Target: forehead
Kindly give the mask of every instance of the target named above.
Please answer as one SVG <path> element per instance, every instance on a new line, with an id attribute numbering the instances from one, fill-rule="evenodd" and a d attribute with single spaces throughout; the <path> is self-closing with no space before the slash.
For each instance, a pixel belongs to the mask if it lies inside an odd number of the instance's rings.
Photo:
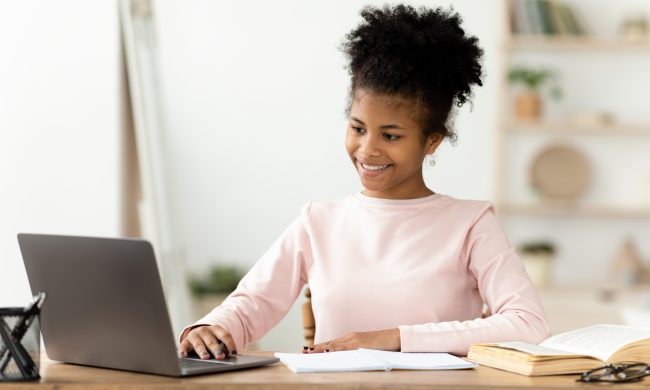
<path id="1" fill-rule="evenodd" d="M 355 91 L 350 109 L 350 116 L 366 121 L 381 122 L 398 122 L 403 125 L 410 127 L 418 127 L 416 103 L 413 99 L 406 98 L 401 96 L 376 93 L 361 89 Z"/>

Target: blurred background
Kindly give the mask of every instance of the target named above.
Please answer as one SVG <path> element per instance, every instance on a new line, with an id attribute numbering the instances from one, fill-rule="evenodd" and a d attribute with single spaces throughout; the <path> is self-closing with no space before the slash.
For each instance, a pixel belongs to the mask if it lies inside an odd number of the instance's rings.
<path id="1" fill-rule="evenodd" d="M 0 288 L 0 306 L 24 305 L 31 296 L 15 235 L 18 231 L 117 237 L 145 237 L 155 244 L 174 328 L 179 331 L 219 302 L 298 214 L 305 202 L 339 198 L 362 189 L 344 149 L 345 111 L 349 78 L 339 46 L 345 34 L 359 23 L 362 6 L 386 2 L 289 0 L 232 2 L 200 0 L 60 1 L 0 2 Z M 484 50 L 484 87 L 477 89 L 471 103 L 459 109 L 456 117 L 457 145 L 444 144 L 437 154 L 435 167 L 424 166 L 426 182 L 434 191 L 460 198 L 491 200 L 508 235 L 538 287 L 554 332 L 601 322 L 650 325 L 650 58 L 650 2 L 643 0 L 498 0 L 410 1 L 412 5 L 452 7 L 463 16 L 465 31 L 478 37 Z M 282 322 L 252 348 L 293 352 L 302 346 L 301 297 Z"/>

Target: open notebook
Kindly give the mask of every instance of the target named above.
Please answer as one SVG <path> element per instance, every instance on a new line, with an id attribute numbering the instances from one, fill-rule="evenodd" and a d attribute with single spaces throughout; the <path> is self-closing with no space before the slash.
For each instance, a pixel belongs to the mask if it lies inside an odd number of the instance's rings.
<path id="1" fill-rule="evenodd" d="M 390 370 L 394 369 L 413 370 L 440 370 L 473 368 L 478 365 L 446 353 L 410 353 L 394 352 L 366 349 L 357 349 L 359 350 L 309 354 L 276 353 L 275 356 L 279 358 L 281 362 L 296 373 L 309 372 L 329 372 Z"/>

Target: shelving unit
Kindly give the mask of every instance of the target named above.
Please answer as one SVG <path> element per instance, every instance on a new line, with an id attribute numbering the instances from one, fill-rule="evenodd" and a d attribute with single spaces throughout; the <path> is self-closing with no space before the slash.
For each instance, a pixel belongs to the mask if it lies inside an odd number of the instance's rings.
<path id="1" fill-rule="evenodd" d="M 503 205 L 502 212 L 508 215 L 523 215 L 553 217 L 580 217 L 632 219 L 643 219 L 650 218 L 650 208 L 644 208 L 620 207 L 597 205 L 573 205 L 548 203 L 528 204 L 523 204 L 509 203 Z"/>
<path id="2" fill-rule="evenodd" d="M 571 134 L 614 136 L 635 135 L 650 136 L 650 124 L 620 123 L 602 123 L 586 124 L 574 123 L 570 121 L 554 121 L 522 120 L 512 119 L 501 124 L 504 130 L 515 134 L 520 133 L 542 133 L 558 135 Z"/>
<path id="3" fill-rule="evenodd" d="M 529 65 L 534 66 L 541 59 L 544 66 L 551 64 L 572 82 L 572 88 L 592 88 L 590 84 L 577 86 L 576 82 L 591 79 L 598 85 L 626 82 L 624 71 L 613 71 L 608 74 L 599 73 L 598 67 L 592 67 L 594 61 L 621 57 L 623 61 L 650 61 L 650 40 L 627 41 L 615 36 L 577 36 L 519 35 L 511 34 L 509 25 L 503 44 L 503 69 L 501 101 L 502 112 L 497 139 L 497 166 L 495 204 L 498 213 L 513 244 L 518 245 L 525 241 L 550 240 L 559 247 L 555 278 L 561 285 L 571 281 L 589 283 L 606 278 L 611 260 L 624 237 L 630 235 L 650 249 L 650 234 L 650 94 L 643 108 L 629 115 L 632 109 L 621 113 L 616 111 L 625 95 L 617 96 L 622 88 L 611 88 L 612 96 L 593 96 L 599 103 L 592 108 L 594 112 L 602 110 L 602 100 L 611 99 L 615 115 L 609 120 L 595 121 L 573 120 L 567 115 L 544 116 L 534 120 L 516 119 L 512 113 L 512 91 L 508 83 L 507 74 L 515 59 L 531 58 Z M 593 163 L 592 169 L 599 185 L 592 189 L 588 195 L 573 201 L 551 201 L 536 195 L 529 185 L 528 167 L 534 154 L 545 146 L 553 143 L 577 145 Z M 622 187 L 635 180 L 628 178 L 635 175 L 640 183 L 647 182 L 648 201 L 630 201 L 636 194 L 623 201 L 616 194 L 635 194 L 640 191 L 636 186 Z M 636 165 L 631 159 L 642 148 L 639 144 L 647 145 L 647 158 Z M 570 74 L 571 69 L 564 69 L 568 59 L 583 64 L 579 74 Z M 579 16 L 589 19 L 587 12 L 603 13 L 608 11 L 595 9 L 599 3 L 595 3 L 594 7 L 579 9 Z M 612 181 L 618 191 L 608 191 L 608 179 L 625 176 L 628 180 Z M 600 6 L 624 7 L 630 2 L 623 0 L 615 3 L 600 3 Z M 641 82 L 650 83 L 650 75 L 645 71 L 637 76 Z M 506 0 L 506 21 L 511 18 L 510 8 L 515 0 Z M 629 83 L 630 91 L 640 87 L 633 83 Z M 581 101 L 582 107 L 589 107 L 590 101 Z M 603 165 L 609 170 L 609 176 L 603 174 Z M 590 96 L 582 90 L 581 98 Z M 606 150 L 610 155 L 602 156 L 602 150 Z M 646 6 L 650 17 L 650 3 Z M 612 144 L 609 151 L 604 145 Z"/>
<path id="4" fill-rule="evenodd" d="M 511 37 L 504 45 L 509 49 L 514 50 L 537 51 L 541 50 L 550 51 L 550 50 L 557 51 L 622 51 L 635 50 L 646 51 L 650 50 L 650 41 L 640 41 L 636 42 L 613 38 L 599 38 L 586 36 L 570 37 L 534 36 L 532 37 Z"/>

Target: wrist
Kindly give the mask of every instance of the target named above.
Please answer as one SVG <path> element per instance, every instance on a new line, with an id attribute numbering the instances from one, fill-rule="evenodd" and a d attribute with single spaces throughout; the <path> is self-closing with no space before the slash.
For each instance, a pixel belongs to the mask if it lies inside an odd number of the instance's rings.
<path id="1" fill-rule="evenodd" d="M 399 328 L 392 328 L 394 329 L 389 329 L 385 331 L 386 339 L 389 340 L 389 350 L 394 351 L 401 351 L 401 338 Z"/>

